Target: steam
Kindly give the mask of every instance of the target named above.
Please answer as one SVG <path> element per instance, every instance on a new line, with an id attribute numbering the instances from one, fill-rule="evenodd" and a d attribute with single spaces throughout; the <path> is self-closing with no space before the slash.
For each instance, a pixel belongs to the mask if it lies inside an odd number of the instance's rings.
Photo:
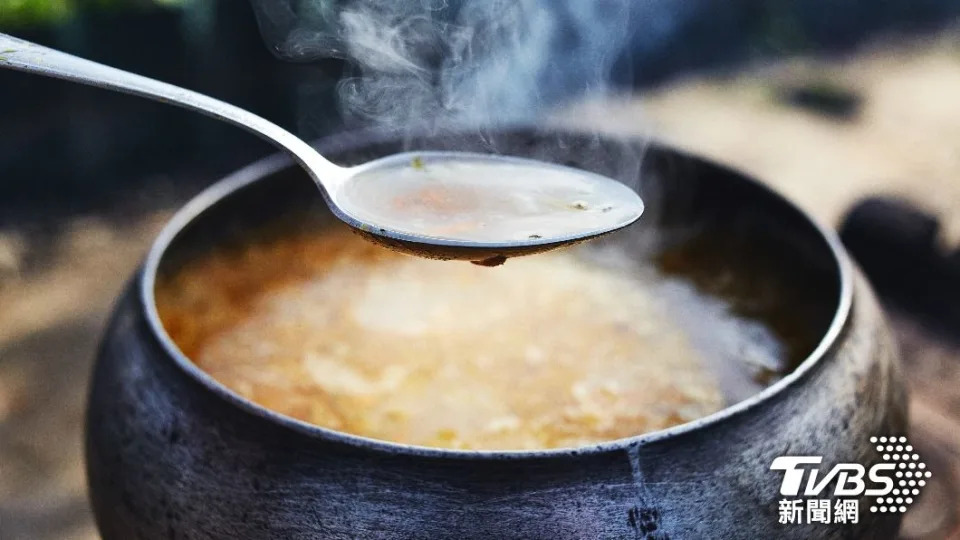
<path id="1" fill-rule="evenodd" d="M 252 0 L 262 32 L 276 55 L 284 59 L 301 62 L 333 57 L 348 60 L 352 73 L 339 83 L 340 106 L 346 118 L 386 128 L 420 132 L 469 127 L 491 127 L 534 122 L 551 106 L 576 98 L 601 95 L 607 91 L 610 72 L 627 39 L 630 0 L 343 0 Z"/>

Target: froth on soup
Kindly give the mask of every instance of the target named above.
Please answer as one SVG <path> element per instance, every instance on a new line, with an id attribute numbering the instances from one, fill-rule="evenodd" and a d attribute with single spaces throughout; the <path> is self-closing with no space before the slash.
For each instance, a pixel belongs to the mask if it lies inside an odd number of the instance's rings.
<path id="1" fill-rule="evenodd" d="M 707 294 L 690 254 L 666 253 L 657 263 L 639 264 L 610 249 L 573 249 L 516 259 L 497 269 L 404 256 L 370 244 L 340 227 L 289 233 L 204 255 L 161 277 L 154 294 L 165 329 L 185 355 L 227 388 L 262 406 L 300 420 L 355 435 L 415 445 L 461 449 L 543 449 L 587 445 L 666 428 L 708 415 L 754 392 L 787 370 L 809 344 L 758 316 L 738 315 L 738 286 L 722 285 L 732 293 Z"/>

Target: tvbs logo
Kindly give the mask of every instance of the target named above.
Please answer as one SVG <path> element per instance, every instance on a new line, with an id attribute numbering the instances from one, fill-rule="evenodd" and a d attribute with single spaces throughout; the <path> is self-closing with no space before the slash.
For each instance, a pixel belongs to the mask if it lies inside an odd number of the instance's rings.
<path id="1" fill-rule="evenodd" d="M 863 496 L 876 498 L 871 502 L 870 511 L 876 513 L 904 513 L 932 475 L 905 437 L 872 437 L 870 440 L 882 458 L 882 462 L 867 468 L 857 463 L 840 463 L 823 473 L 819 467 L 823 460 L 822 456 L 782 456 L 775 459 L 769 469 L 783 472 L 780 495 L 790 498 L 820 498 L 820 500 L 795 500 L 785 499 L 780 501 L 781 523 L 803 523 L 803 509 L 830 509 L 830 499 L 837 499 L 837 512 L 845 513 L 844 522 L 857 523 L 858 515 L 857 502 Z M 820 519 L 824 514 L 817 511 L 816 516 Z"/>

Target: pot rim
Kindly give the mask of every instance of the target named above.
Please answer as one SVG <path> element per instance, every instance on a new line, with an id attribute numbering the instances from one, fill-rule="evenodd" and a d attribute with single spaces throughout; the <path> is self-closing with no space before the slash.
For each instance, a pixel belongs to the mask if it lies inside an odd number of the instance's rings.
<path id="1" fill-rule="evenodd" d="M 471 450 L 449 449 L 400 443 L 346 433 L 302 421 L 264 407 L 237 394 L 201 369 L 183 353 L 167 333 L 160 319 L 154 299 L 155 284 L 158 267 L 167 249 L 185 227 L 205 211 L 238 190 L 288 167 L 297 165 L 288 155 L 280 153 L 258 160 L 217 181 L 192 198 L 172 216 L 153 242 L 145 259 L 139 281 L 139 300 L 153 336 L 175 364 L 213 393 L 249 413 L 311 437 L 374 451 L 425 457 L 492 460 L 566 457 L 623 450 L 678 436 L 714 425 L 758 407 L 776 395 L 793 386 L 817 365 L 835 345 L 849 318 L 853 301 L 854 283 L 851 262 L 836 233 L 771 187 L 740 171 L 733 172 L 800 213 L 826 243 L 835 261 L 840 280 L 839 301 L 830 324 L 816 348 L 793 370 L 775 383 L 748 397 L 711 414 L 664 429 L 583 446 L 533 450 Z M 733 170 L 713 161 L 647 138 L 643 144 L 665 148 L 670 152 L 724 170 Z M 359 135 L 348 133 L 339 136 L 348 137 Z M 557 130 L 573 134 L 577 131 Z"/>

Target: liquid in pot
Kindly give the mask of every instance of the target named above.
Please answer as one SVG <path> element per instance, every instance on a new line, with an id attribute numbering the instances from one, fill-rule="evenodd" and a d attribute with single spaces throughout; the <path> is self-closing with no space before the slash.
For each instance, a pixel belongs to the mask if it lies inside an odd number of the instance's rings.
<path id="1" fill-rule="evenodd" d="M 661 429 L 705 416 L 762 387 L 758 372 L 768 377 L 786 368 L 789 351 L 773 331 L 761 322 L 733 314 L 730 303 L 703 295 L 687 280 L 663 276 L 653 268 L 636 268 L 617 256 L 583 257 L 583 250 L 568 250 L 519 259 L 496 270 L 409 257 L 374 246 L 341 229 L 324 232 L 305 232 L 201 257 L 157 283 L 156 298 L 162 321 L 173 340 L 200 368 L 237 393 L 265 407 L 307 422 L 356 435 L 409 444 L 460 449 L 539 449 L 585 445 Z"/>

